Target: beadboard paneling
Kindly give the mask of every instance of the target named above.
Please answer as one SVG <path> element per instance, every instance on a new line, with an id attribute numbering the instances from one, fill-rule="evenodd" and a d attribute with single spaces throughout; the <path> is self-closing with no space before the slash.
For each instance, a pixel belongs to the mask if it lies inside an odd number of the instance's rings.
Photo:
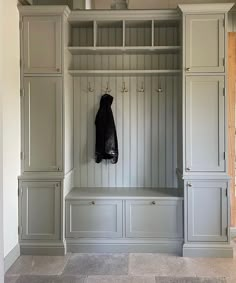
<path id="1" fill-rule="evenodd" d="M 74 148 L 75 186 L 82 187 L 177 187 L 175 170 L 177 166 L 177 98 L 180 91 L 180 75 L 147 76 L 107 76 L 74 77 L 74 131 L 75 135 Z M 91 55 L 73 55 L 73 70 L 125 70 L 180 69 L 179 54 L 159 54 L 110 55 L 101 54 Z M 111 94 L 114 98 L 112 108 L 117 130 L 119 149 L 119 159 L 117 165 L 111 164 L 106 160 L 97 165 L 94 160 L 95 148 L 95 117 L 99 107 L 101 95 L 105 93 L 107 85 L 111 90 Z M 135 28 L 130 21 L 126 27 L 126 39 L 122 38 L 120 22 L 114 30 L 103 25 L 98 29 L 97 44 L 104 46 L 120 46 L 124 39 L 127 46 L 152 46 L 151 25 L 151 21 Z M 179 38 L 175 25 L 155 25 L 154 41 L 156 45 L 179 45 Z M 93 40 L 90 27 L 87 34 L 83 29 L 73 28 L 73 46 L 93 45 Z M 124 84 L 128 91 L 123 93 L 121 91 Z M 163 91 L 158 93 L 160 87 Z M 89 86 L 93 91 L 88 90 Z"/>
<path id="2" fill-rule="evenodd" d="M 75 158 L 75 186 L 90 187 L 136 186 L 147 187 L 171 187 L 176 186 L 176 179 L 175 175 L 177 152 L 177 140 L 176 142 L 177 128 L 176 120 L 177 114 L 177 96 L 179 80 L 179 76 L 163 76 L 127 77 L 97 77 L 78 77 L 74 78 L 74 123 L 75 141 L 74 146 L 75 150 L 74 154 Z M 115 98 L 112 107 L 117 130 L 119 149 L 119 162 L 115 165 L 105 161 L 100 164 L 96 164 L 94 160 L 95 144 L 95 116 L 99 107 L 100 98 L 108 81 L 111 89 L 111 95 Z M 121 90 L 123 81 L 129 91 L 123 94 Z M 144 84 L 144 93 L 136 91 Z M 163 87 L 163 93 L 157 93 L 156 88 Z M 94 91 L 89 93 L 88 88 L 89 82 Z"/>

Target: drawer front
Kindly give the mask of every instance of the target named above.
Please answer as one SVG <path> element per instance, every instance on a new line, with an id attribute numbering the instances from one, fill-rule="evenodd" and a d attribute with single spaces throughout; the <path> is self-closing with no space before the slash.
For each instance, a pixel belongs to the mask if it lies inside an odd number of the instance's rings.
<path id="1" fill-rule="evenodd" d="M 162 200 L 156 199 L 158 200 L 132 201 L 126 201 L 126 237 L 147 238 L 165 237 L 166 238 L 183 238 L 183 200 Z"/>
<path id="2" fill-rule="evenodd" d="M 66 237 L 71 238 L 85 237 L 88 238 L 113 238 L 122 237 L 122 201 L 96 200 L 97 201 L 89 200 L 73 200 L 66 202 Z"/>

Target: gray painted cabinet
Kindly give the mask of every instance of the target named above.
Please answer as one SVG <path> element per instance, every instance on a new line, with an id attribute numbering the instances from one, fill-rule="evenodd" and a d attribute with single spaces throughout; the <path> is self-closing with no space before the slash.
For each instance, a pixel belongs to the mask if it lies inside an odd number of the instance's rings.
<path id="1" fill-rule="evenodd" d="M 186 72 L 224 72 L 224 30 L 225 30 L 224 25 L 225 14 L 198 14 L 196 15 L 186 15 L 186 55 Z"/>
<path id="2" fill-rule="evenodd" d="M 187 234 L 188 241 L 192 242 L 225 242 L 228 240 L 227 233 L 228 226 L 227 193 L 227 181 L 204 181 L 193 181 L 187 183 L 187 208 L 188 212 L 187 227 L 188 227 Z"/>
<path id="3" fill-rule="evenodd" d="M 188 76 L 186 79 L 186 168 L 185 170 L 189 172 L 225 172 L 225 158 L 224 154 L 225 150 L 224 137 L 225 109 L 224 84 L 224 76 L 215 76 L 206 75 L 202 76 Z"/>
<path id="4" fill-rule="evenodd" d="M 93 238 L 107 238 L 105 237 L 113 238 L 122 237 L 122 200 L 75 200 L 71 201 L 66 201 L 66 213 L 67 217 L 66 228 L 66 238 L 76 238 L 80 237 Z"/>
<path id="5" fill-rule="evenodd" d="M 61 16 L 41 16 L 25 16 L 23 20 L 23 36 L 22 40 L 23 46 L 23 69 L 24 73 L 61 73 L 62 69 L 61 62 L 62 39 L 61 38 Z"/>
<path id="6" fill-rule="evenodd" d="M 154 238 L 158 237 L 169 238 L 179 238 L 183 237 L 183 209 L 182 200 L 162 200 L 159 199 L 155 200 L 126 200 L 126 237 L 131 238 Z"/>
<path id="7" fill-rule="evenodd" d="M 24 181 L 20 184 L 21 188 L 20 204 L 21 210 L 21 218 L 20 220 L 22 229 L 21 230 L 21 240 L 59 240 L 60 236 L 60 229 L 61 207 L 60 205 L 61 201 L 61 193 L 60 182 L 46 181 Z"/>
<path id="8" fill-rule="evenodd" d="M 40 171 L 62 171 L 62 79 L 59 77 L 25 77 L 24 80 L 23 113 L 23 147 L 24 157 L 22 161 L 23 165 L 22 168 L 25 172 Z"/>

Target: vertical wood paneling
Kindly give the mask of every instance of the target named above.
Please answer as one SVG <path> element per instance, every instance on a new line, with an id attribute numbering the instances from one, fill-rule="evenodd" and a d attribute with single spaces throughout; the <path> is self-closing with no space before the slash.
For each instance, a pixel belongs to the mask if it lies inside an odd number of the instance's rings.
<path id="1" fill-rule="evenodd" d="M 177 165 L 177 100 L 179 89 L 179 76 L 144 76 L 107 76 L 74 77 L 74 104 L 75 137 L 74 141 L 75 159 L 75 186 L 104 187 L 140 186 L 145 187 L 172 187 L 177 185 L 175 172 Z M 124 55 L 100 55 L 77 55 L 73 57 L 74 69 L 135 69 L 174 69 L 179 67 L 178 54 L 156 54 L 144 55 L 140 54 Z M 119 149 L 119 159 L 116 165 L 104 161 L 97 165 L 94 160 L 95 148 L 95 118 L 99 105 L 101 96 L 105 91 L 108 82 L 113 98 L 112 108 L 117 130 Z M 141 45 L 151 45 L 151 31 L 144 26 L 138 30 L 132 27 L 126 28 L 126 44 L 130 46 Z M 155 30 L 155 45 L 177 45 L 176 28 L 161 26 Z M 116 46 L 120 44 L 120 30 L 102 27 L 98 35 L 98 42 L 103 45 Z M 85 37 L 89 44 L 93 43 L 88 35 L 81 35 L 81 31 L 74 30 L 74 37 Z M 122 93 L 123 82 L 129 92 Z M 88 92 L 89 83 L 94 92 Z M 157 88 L 162 88 L 163 92 L 157 92 Z M 72 43 L 79 45 L 78 39 Z M 137 91 L 144 87 L 144 92 Z M 81 40 L 80 45 L 87 44 Z"/>

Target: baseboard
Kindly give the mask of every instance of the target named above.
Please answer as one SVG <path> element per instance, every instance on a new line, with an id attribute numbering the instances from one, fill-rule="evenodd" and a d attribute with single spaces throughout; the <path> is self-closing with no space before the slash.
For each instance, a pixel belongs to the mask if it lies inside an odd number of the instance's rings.
<path id="1" fill-rule="evenodd" d="M 236 227 L 231 227 L 230 229 L 230 233 L 231 239 L 234 238 L 236 238 Z"/>
<path id="2" fill-rule="evenodd" d="M 7 255 L 4 259 L 4 272 L 6 273 L 8 270 L 10 268 L 20 255 L 20 247 L 18 243 Z"/>
<path id="3" fill-rule="evenodd" d="M 62 256 L 66 254 L 66 249 L 65 245 L 61 244 L 51 244 L 33 243 L 20 243 L 20 254 L 23 255 L 37 255 L 56 256 Z"/>
<path id="4" fill-rule="evenodd" d="M 233 258 L 233 250 L 232 246 L 228 245 L 224 245 L 202 244 L 184 244 L 183 249 L 183 257 L 212 257 L 217 258 L 215 257 L 226 258 Z"/>
<path id="5" fill-rule="evenodd" d="M 178 256 L 182 256 L 182 251 L 183 241 L 170 241 L 150 243 L 104 243 L 100 242 L 96 243 L 84 243 L 73 241 L 67 241 L 67 251 L 73 253 L 164 253 L 173 254 Z"/>

